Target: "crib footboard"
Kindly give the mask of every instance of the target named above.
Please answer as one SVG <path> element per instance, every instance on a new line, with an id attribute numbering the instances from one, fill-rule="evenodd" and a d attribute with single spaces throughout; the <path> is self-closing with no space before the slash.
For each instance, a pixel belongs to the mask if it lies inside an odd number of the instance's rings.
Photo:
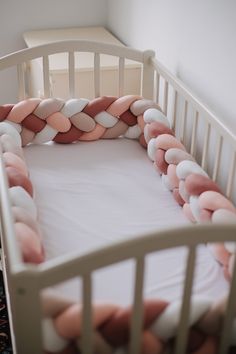
<path id="1" fill-rule="evenodd" d="M 186 349 L 191 308 L 198 305 L 191 301 L 197 246 L 202 243 L 215 241 L 222 242 L 226 236 L 229 241 L 235 241 L 235 227 L 231 226 L 218 227 L 208 226 L 193 226 L 143 236 L 137 240 L 128 241 L 96 251 L 82 257 L 75 254 L 49 261 L 36 267 L 29 266 L 22 270 L 16 268 L 10 277 L 11 305 L 13 316 L 13 324 L 17 349 L 19 353 L 42 353 L 42 311 L 40 295 L 41 290 L 76 276 L 81 276 L 83 287 L 82 324 L 80 346 L 82 353 L 93 353 L 93 341 L 94 327 L 93 322 L 94 310 L 92 302 L 92 294 L 93 290 L 92 275 L 94 271 L 107 266 L 130 259 L 134 260 L 135 267 L 134 290 L 130 330 L 129 353 L 136 353 L 140 351 L 144 314 L 144 306 L 143 290 L 145 267 L 145 256 L 153 252 L 174 247 L 184 246 L 188 248 L 188 253 L 182 303 L 180 309 L 181 314 L 177 330 L 174 353 L 184 353 Z M 227 302 L 223 325 L 221 329 L 220 353 L 226 353 L 230 339 L 230 330 L 234 316 L 234 306 L 236 277 L 234 272 L 231 283 L 231 288 Z"/>

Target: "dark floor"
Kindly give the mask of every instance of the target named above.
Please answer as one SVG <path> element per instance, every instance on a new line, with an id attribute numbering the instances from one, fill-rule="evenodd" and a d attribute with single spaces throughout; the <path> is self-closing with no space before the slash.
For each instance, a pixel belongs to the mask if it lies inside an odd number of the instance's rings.
<path id="1" fill-rule="evenodd" d="M 10 332 L 8 318 L 6 300 L 4 288 L 3 277 L 2 271 L 0 269 L 0 353 L 3 354 L 13 353 L 11 343 Z"/>

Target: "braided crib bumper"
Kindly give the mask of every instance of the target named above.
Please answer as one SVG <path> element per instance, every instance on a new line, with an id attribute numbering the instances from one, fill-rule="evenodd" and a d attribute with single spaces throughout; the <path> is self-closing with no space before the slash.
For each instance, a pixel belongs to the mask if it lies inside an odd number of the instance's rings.
<path id="1" fill-rule="evenodd" d="M 71 143 L 78 140 L 83 141 L 96 140 L 100 138 L 107 139 L 116 138 L 122 135 L 127 138 L 136 139 L 140 139 L 141 144 L 146 145 L 143 135 L 144 123 L 143 114 L 148 108 L 152 107 L 157 111 L 159 115 L 162 115 L 158 105 L 151 101 L 140 98 L 142 97 L 130 95 L 118 98 L 112 97 L 101 97 L 90 101 L 86 99 L 72 99 L 65 102 L 60 99 L 51 98 L 42 100 L 34 98 L 19 102 L 15 105 L 7 105 L 0 107 L 0 121 L 4 121 L 14 127 L 20 135 L 23 147 L 30 142 L 40 144 L 50 141 L 54 141 L 58 143 Z M 16 138 L 16 134 L 12 133 L 19 142 L 19 137 Z M 5 131 L 8 126 L 5 125 Z M 1 130 L 4 131 L 4 125 Z"/>
<path id="2" fill-rule="evenodd" d="M 101 97 L 90 101 L 86 99 L 72 99 L 67 101 L 51 98 L 42 100 L 37 98 L 28 99 L 15 104 L 0 106 L 0 139 L 9 185 L 9 191 L 16 236 L 21 248 L 23 260 L 30 263 L 40 263 L 44 261 L 44 252 L 41 233 L 37 220 L 37 211 L 34 200 L 34 192 L 25 161 L 22 147 L 30 143 L 41 144 L 51 141 L 64 144 L 79 141 L 90 141 L 100 139 L 109 139 L 121 137 L 139 140 L 140 144 L 147 149 L 147 153 L 161 177 L 165 187 L 172 192 L 175 199 L 183 208 L 185 215 L 193 222 L 236 222 L 236 208 L 221 192 L 217 185 L 197 163 L 174 134 L 167 119 L 157 104 L 138 96 L 129 95 L 120 98 L 110 97 Z M 62 352 L 73 343 L 80 349 L 81 321 L 82 306 L 46 292 L 42 296 L 44 318 L 43 322 L 44 348 L 49 353 Z M 124 354 L 129 338 L 129 325 L 132 313 L 132 308 L 123 309 L 115 305 L 93 305 L 94 346 L 97 353 L 111 354 L 115 349 Z M 141 340 L 143 354 L 161 353 L 169 339 L 175 336 L 178 326 L 178 318 L 181 306 L 180 302 L 169 303 L 161 300 L 144 301 L 144 326 Z M 219 303 L 213 305 L 207 300 L 200 297 L 192 298 L 193 311 L 190 315 L 190 325 L 196 325 L 190 332 L 188 348 L 190 352 L 210 354 L 216 352 L 217 342 L 213 335 L 219 330 L 227 299 L 222 299 Z M 225 276 L 230 279 L 234 257 L 234 245 L 230 243 L 209 245 L 213 254 L 224 268 Z M 231 344 L 235 344 L 233 335 Z"/>

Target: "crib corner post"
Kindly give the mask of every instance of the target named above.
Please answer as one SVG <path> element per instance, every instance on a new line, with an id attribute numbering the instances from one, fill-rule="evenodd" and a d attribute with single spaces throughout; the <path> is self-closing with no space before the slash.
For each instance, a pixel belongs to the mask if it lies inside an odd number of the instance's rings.
<path id="1" fill-rule="evenodd" d="M 26 271 L 16 275 L 14 285 L 11 290 L 12 292 L 11 297 L 12 299 L 11 304 L 13 328 L 14 332 L 12 338 L 13 345 L 16 349 L 17 354 L 43 354 L 42 343 L 41 311 L 40 290 L 35 272 L 30 272 Z"/>
<path id="2" fill-rule="evenodd" d="M 142 82 L 141 84 L 142 88 L 141 95 L 145 98 L 153 100 L 154 96 L 154 67 L 151 59 L 155 57 L 155 52 L 151 50 L 148 50 L 144 52 L 143 63 Z"/>

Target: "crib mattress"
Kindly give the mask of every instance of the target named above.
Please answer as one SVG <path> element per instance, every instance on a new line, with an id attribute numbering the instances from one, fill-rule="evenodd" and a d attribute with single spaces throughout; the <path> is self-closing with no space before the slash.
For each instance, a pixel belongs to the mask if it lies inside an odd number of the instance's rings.
<path id="1" fill-rule="evenodd" d="M 50 143 L 43 145 L 30 145 L 24 148 L 24 152 L 35 191 L 35 199 L 38 209 L 38 217 L 42 232 L 47 259 L 76 250 L 83 254 L 112 243 L 130 238 L 139 237 L 145 233 L 162 230 L 173 225 L 177 227 L 188 223 L 180 207 L 174 200 L 172 195 L 162 184 L 161 179 L 148 157 L 145 150 L 140 146 L 138 142 L 124 139 L 102 140 L 91 142 L 80 142 L 68 145 L 62 145 Z M 147 256 L 147 268 L 145 276 L 145 284 L 144 297 L 149 298 L 162 298 L 169 301 L 179 300 L 182 296 L 183 284 L 186 256 L 186 250 L 183 246 L 178 248 L 163 251 Z M 133 261 L 126 261 L 94 273 L 93 297 L 96 302 L 114 302 L 121 305 L 126 305 L 132 303 L 133 289 Z M 214 300 L 221 297 L 228 291 L 228 285 L 222 273 L 222 269 L 212 256 L 208 248 L 203 245 L 198 247 L 197 262 L 193 292 Z M 73 280 L 57 286 L 58 291 L 74 300 L 81 299 L 81 284 L 79 280 Z"/>

